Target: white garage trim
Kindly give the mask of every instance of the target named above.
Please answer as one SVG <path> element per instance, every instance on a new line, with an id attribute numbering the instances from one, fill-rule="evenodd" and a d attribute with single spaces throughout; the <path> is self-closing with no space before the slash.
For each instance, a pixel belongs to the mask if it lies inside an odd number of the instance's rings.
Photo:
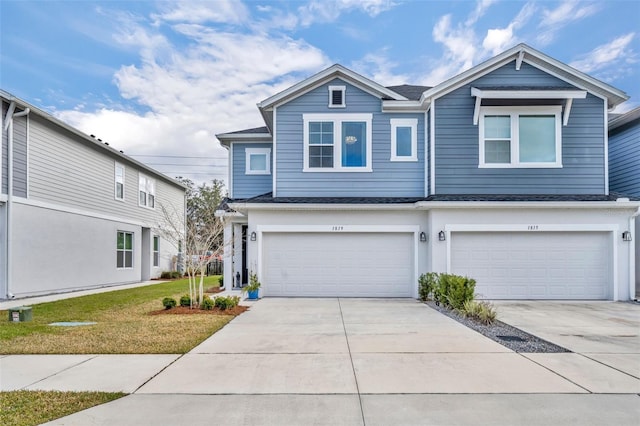
<path id="1" fill-rule="evenodd" d="M 391 226 L 381 225 L 343 225 L 338 224 L 334 225 L 260 225 L 256 226 L 258 252 L 257 265 L 260 280 L 264 276 L 263 271 L 263 233 L 332 233 L 336 234 L 343 233 L 409 233 L 413 234 L 414 243 L 413 252 L 414 250 L 413 269 L 414 281 L 412 293 L 413 297 L 418 298 L 418 292 L 417 282 L 418 278 L 418 266 L 419 258 L 418 251 L 420 226 L 406 225 Z"/>
<path id="2" fill-rule="evenodd" d="M 612 253 L 612 265 L 613 293 L 612 297 L 614 301 L 618 301 L 618 269 L 616 266 L 618 263 L 618 253 L 616 239 L 619 229 L 619 225 L 583 224 L 510 224 L 506 225 L 490 224 L 455 224 L 444 226 L 446 237 L 446 269 L 447 273 L 451 273 L 451 244 L 452 240 L 451 235 L 452 232 L 529 232 L 533 233 L 542 232 L 609 232 L 611 241 Z"/>

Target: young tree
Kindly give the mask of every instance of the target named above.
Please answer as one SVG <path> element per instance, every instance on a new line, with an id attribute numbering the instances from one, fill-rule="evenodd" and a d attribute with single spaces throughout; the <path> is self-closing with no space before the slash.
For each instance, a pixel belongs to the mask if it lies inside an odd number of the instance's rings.
<path id="1" fill-rule="evenodd" d="M 224 232 L 225 222 L 224 218 L 215 218 L 215 211 L 224 196 L 224 185 L 221 181 L 213 180 L 211 186 L 203 184 L 199 187 L 195 187 L 194 183 L 187 179 L 179 178 L 177 179 L 187 187 L 186 196 L 186 212 L 181 212 L 171 205 L 164 205 L 159 203 L 163 218 L 157 226 L 158 232 L 166 239 L 183 248 L 183 253 L 179 262 L 186 272 L 189 279 L 189 293 L 192 303 L 197 300 L 197 306 L 201 305 L 204 297 L 204 279 L 208 265 L 222 254 L 224 247 Z"/>

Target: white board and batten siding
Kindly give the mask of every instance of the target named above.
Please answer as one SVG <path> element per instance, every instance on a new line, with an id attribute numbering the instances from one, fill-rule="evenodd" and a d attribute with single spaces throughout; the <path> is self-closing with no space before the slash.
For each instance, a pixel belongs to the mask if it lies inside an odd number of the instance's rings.
<path id="1" fill-rule="evenodd" d="M 413 297 L 415 285 L 415 236 L 413 232 L 265 232 L 261 234 L 262 250 L 263 291 L 265 296 L 320 297 Z"/>
<path id="2" fill-rule="evenodd" d="M 476 292 L 483 299 L 551 299 L 606 300 L 612 297 L 612 273 L 611 232 L 541 232 L 537 233 L 515 232 L 451 232 L 451 273 L 473 277 L 477 281 Z"/>

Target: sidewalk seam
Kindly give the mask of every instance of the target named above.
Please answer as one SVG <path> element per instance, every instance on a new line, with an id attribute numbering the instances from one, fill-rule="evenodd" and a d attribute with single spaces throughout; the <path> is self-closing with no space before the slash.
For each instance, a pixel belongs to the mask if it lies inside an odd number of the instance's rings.
<path id="1" fill-rule="evenodd" d="M 362 418 L 363 426 L 366 426 L 366 423 L 362 401 L 361 393 L 360 393 L 358 381 L 353 360 L 352 354 L 349 343 L 348 335 L 346 330 L 346 326 L 344 322 L 343 312 L 341 307 L 340 298 L 337 299 L 339 308 L 346 342 L 350 360 L 352 367 L 356 389 L 357 394 Z"/>
<path id="2" fill-rule="evenodd" d="M 170 366 L 177 361 L 186 355 L 187 354 L 180 354 L 177 358 L 172 361 L 157 372 L 132 391 L 130 394 L 136 394 L 138 390 L 139 390 L 149 382 L 160 374 L 164 371 Z"/>
<path id="3" fill-rule="evenodd" d="M 587 388 L 579 384 L 548 367 L 530 358 L 526 357 L 524 353 L 516 352 L 517 354 L 521 356 L 527 360 L 536 364 L 556 375 L 564 379 L 580 388 L 584 389 L 585 390 L 590 394 L 595 394 Z"/>
<path id="4" fill-rule="evenodd" d="M 44 381 L 52 377 L 54 377 L 64 372 L 83 364 L 98 357 L 100 355 L 94 355 L 94 356 L 70 366 L 69 366 L 50 375 L 38 380 L 23 387 L 19 389 L 22 390 L 26 390 L 27 388 L 36 384 Z"/>

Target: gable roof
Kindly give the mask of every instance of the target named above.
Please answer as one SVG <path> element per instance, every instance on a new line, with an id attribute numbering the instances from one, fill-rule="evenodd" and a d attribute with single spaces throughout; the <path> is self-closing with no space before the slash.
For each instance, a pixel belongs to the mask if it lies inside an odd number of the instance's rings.
<path id="1" fill-rule="evenodd" d="M 410 100 L 420 100 L 423 93 L 427 90 L 431 89 L 431 86 L 425 86 L 404 84 L 403 85 L 391 86 L 387 86 L 387 88 L 405 97 Z"/>
<path id="2" fill-rule="evenodd" d="M 612 108 L 627 100 L 629 96 L 624 92 L 610 85 L 585 74 L 570 66 L 548 56 L 523 43 L 521 43 L 506 51 L 449 79 L 427 91 L 423 95 L 423 100 L 432 100 L 442 96 L 506 64 L 515 60 L 517 70 L 521 63 L 525 62 L 571 84 L 607 99 L 608 108 Z"/>
<path id="3" fill-rule="evenodd" d="M 22 109 L 29 109 L 30 112 L 67 131 L 78 137 L 80 142 L 108 156 L 114 157 L 120 161 L 131 164 L 149 174 L 159 178 L 175 186 L 185 189 L 184 185 L 176 180 L 124 154 L 123 152 L 111 147 L 107 143 L 88 135 L 60 120 L 39 108 L 9 93 L 0 88 L 0 99 L 9 103 L 13 102 Z"/>
<path id="4" fill-rule="evenodd" d="M 640 107 L 636 107 L 636 108 L 629 111 L 623 114 L 610 115 L 610 118 L 608 122 L 609 127 L 609 131 L 611 131 L 634 121 L 640 119 Z"/>

